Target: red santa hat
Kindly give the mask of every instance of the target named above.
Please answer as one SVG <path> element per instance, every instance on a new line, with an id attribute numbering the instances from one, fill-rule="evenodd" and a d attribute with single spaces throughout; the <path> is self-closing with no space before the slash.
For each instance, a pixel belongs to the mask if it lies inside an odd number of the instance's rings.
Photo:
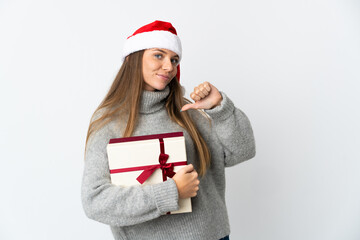
<path id="1" fill-rule="evenodd" d="M 179 57 L 180 62 L 182 55 L 182 48 L 180 39 L 177 35 L 176 29 L 172 25 L 171 23 L 157 20 L 151 23 L 141 27 L 128 37 L 125 43 L 122 56 L 122 60 L 124 61 L 126 57 L 130 54 L 141 50 L 153 48 L 162 48 L 170 50 L 176 53 Z M 180 64 L 177 67 L 177 76 L 178 82 L 180 79 Z"/>

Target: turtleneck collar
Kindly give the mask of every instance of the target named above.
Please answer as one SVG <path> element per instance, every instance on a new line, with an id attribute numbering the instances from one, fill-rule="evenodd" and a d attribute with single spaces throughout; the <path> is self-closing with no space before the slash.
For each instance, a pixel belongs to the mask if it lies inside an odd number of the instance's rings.
<path id="1" fill-rule="evenodd" d="M 140 108 L 139 112 L 142 113 L 150 113 L 155 112 L 159 110 L 164 107 L 165 103 L 165 98 L 169 95 L 170 91 L 170 89 L 168 85 L 164 90 L 160 91 L 147 91 L 145 89 L 142 93 L 140 104 Z"/>

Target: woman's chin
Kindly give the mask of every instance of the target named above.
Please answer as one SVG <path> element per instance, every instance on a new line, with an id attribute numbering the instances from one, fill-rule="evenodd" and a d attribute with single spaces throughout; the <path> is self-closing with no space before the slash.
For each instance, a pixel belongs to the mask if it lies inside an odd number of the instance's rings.
<path id="1" fill-rule="evenodd" d="M 156 90 L 154 91 L 161 91 L 165 89 L 167 85 L 168 84 L 160 84 L 156 86 L 154 86 L 152 87 Z"/>
<path id="2" fill-rule="evenodd" d="M 163 87 L 155 88 L 154 92 L 155 91 L 163 91 L 166 87 L 167 86 Z"/>
<path id="3" fill-rule="evenodd" d="M 144 89 L 144 90 L 151 91 L 160 91 L 164 90 L 169 83 L 170 82 L 164 81 L 161 82 L 157 81 L 159 82 L 154 82 L 151 84 L 149 84 L 145 82 Z"/>

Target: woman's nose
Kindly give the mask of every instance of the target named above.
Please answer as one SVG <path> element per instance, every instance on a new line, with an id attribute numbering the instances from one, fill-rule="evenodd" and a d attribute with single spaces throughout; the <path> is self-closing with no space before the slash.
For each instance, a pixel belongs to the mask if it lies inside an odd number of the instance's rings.
<path id="1" fill-rule="evenodd" d="M 163 65 L 163 69 L 169 72 L 173 71 L 174 68 L 172 64 L 170 59 L 164 59 Z"/>

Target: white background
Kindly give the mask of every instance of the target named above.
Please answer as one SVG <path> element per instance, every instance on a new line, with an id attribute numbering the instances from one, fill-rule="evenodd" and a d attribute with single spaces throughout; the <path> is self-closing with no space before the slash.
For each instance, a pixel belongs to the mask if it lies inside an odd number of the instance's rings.
<path id="1" fill-rule="evenodd" d="M 0 0 L 0 54 L 1 154 L 0 239 L 113 239 L 109 227 L 86 218 L 80 202 L 80 188 L 83 165 L 83 153 L 87 129 L 91 115 L 106 93 L 120 66 L 120 56 L 124 40 L 138 27 L 158 19 L 173 22 L 183 43 L 183 60 L 181 64 L 181 83 L 187 88 L 187 97 L 194 86 L 204 81 L 209 81 L 226 93 L 248 116 L 252 122 L 257 144 L 257 154 L 255 158 L 227 170 L 227 200 L 231 226 L 231 239 L 256 240 L 360 240 L 360 155 L 359 150 L 360 116 L 359 112 L 360 92 L 360 2 L 355 0 L 269 1 L 265 0 L 243 1 L 98 1 Z"/>

